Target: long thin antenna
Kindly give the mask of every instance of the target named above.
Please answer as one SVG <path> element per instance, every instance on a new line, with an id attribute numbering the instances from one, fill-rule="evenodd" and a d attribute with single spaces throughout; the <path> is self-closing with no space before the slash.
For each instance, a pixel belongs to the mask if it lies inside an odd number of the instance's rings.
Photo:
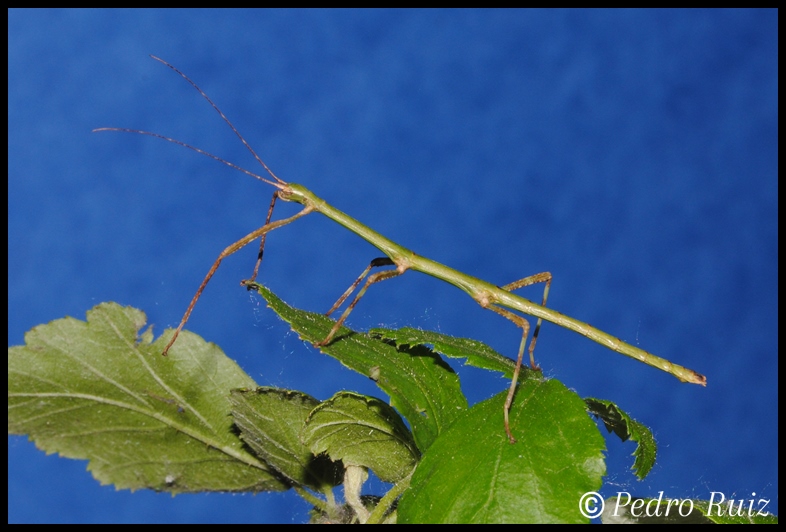
<path id="1" fill-rule="evenodd" d="M 151 136 L 171 142 L 179 145 L 211 158 L 232 168 L 240 171 L 248 175 L 281 189 L 287 184 L 273 175 L 280 183 L 273 182 L 249 171 L 241 167 L 203 150 L 178 140 L 161 135 L 156 133 L 140 130 L 125 128 L 106 127 L 92 130 L 92 132 L 111 131 L 126 132 Z"/>
<path id="2" fill-rule="evenodd" d="M 198 85 L 182 72 L 172 65 L 160 58 L 150 55 L 151 58 L 162 63 L 177 73 L 196 89 L 210 104 L 228 125 L 254 157 L 270 175 L 281 185 L 287 185 L 287 183 L 276 176 L 247 142 L 231 122 L 220 109 Z"/>

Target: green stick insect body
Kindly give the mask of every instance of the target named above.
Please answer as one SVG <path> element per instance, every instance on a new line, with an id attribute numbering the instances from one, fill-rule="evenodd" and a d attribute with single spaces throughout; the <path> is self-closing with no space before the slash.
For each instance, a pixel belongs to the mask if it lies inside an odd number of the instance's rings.
<path id="1" fill-rule="evenodd" d="M 509 427 L 508 413 L 514 397 L 529 330 L 529 321 L 511 310 L 539 318 L 529 345 L 530 365 L 533 369 L 539 369 L 534 360 L 534 349 L 541 323 L 545 320 L 578 333 L 614 351 L 650 365 L 673 375 L 681 381 L 706 386 L 706 378 L 697 372 L 671 362 L 627 343 L 586 323 L 545 307 L 552 277 L 548 272 L 533 275 L 501 287 L 479 279 L 417 254 L 399 245 L 331 205 L 303 186 L 283 181 L 271 171 L 212 100 L 188 77 L 173 66 L 154 56 L 150 56 L 181 75 L 209 102 L 257 160 L 275 181 L 269 180 L 183 142 L 151 132 L 121 128 L 101 128 L 93 131 L 123 131 L 154 136 L 186 147 L 276 187 L 264 225 L 226 248 L 212 266 L 193 298 L 171 340 L 164 350 L 164 356 L 172 346 L 186 323 L 199 297 L 223 259 L 260 238 L 260 251 L 252 277 L 242 284 L 253 282 L 257 276 L 262 257 L 267 233 L 312 212 L 319 212 L 367 241 L 381 251 L 386 257 L 374 259 L 370 264 L 327 313 L 329 315 L 341 306 L 362 281 L 367 280 L 324 340 L 314 344 L 318 347 L 329 344 L 352 310 L 371 284 L 398 276 L 409 270 L 421 272 L 456 286 L 467 293 L 480 305 L 509 319 L 523 330 L 516 364 L 504 409 L 505 429 L 511 443 L 515 442 Z M 277 199 L 301 204 L 303 209 L 291 217 L 271 222 L 272 213 Z M 513 294 L 512 290 L 537 283 L 545 283 L 542 305 Z M 394 269 L 385 270 L 369 275 L 372 268 L 393 265 Z"/>

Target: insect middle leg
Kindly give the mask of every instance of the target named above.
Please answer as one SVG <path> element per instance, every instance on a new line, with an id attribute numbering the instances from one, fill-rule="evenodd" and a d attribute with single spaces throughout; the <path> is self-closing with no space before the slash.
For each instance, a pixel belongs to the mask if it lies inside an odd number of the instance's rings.
<path id="1" fill-rule="evenodd" d="M 324 346 L 329 344 L 350 313 L 370 286 L 375 283 L 401 275 L 406 270 L 397 267 L 396 269 L 379 272 L 372 275 L 367 279 L 364 285 L 337 321 L 327 336 L 323 341 L 313 344 L 318 347 Z M 372 268 L 384 266 L 396 266 L 395 262 L 387 257 L 373 259 L 369 265 L 328 311 L 326 314 L 328 316 L 338 309 L 370 272 Z"/>

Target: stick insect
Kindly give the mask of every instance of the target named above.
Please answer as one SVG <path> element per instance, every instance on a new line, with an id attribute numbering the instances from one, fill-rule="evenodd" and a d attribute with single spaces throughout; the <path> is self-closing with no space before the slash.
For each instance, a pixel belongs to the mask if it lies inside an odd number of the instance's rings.
<path id="1" fill-rule="evenodd" d="M 313 345 L 319 347 L 328 345 L 369 287 L 373 284 L 399 276 L 409 270 L 418 271 L 454 285 L 464 291 L 482 307 L 503 316 L 523 330 L 510 387 L 504 405 L 504 427 L 510 442 L 516 443 L 509 426 L 509 411 L 514 398 L 530 327 L 528 320 L 511 310 L 538 318 L 528 347 L 530 368 L 539 370 L 534 358 L 534 350 L 541 324 L 545 320 L 578 333 L 614 351 L 655 367 L 673 375 L 681 381 L 706 386 L 706 379 L 703 375 L 642 350 L 588 324 L 546 307 L 552 276 L 547 272 L 532 275 L 503 286 L 498 286 L 459 271 L 417 254 L 397 244 L 329 204 L 301 185 L 282 181 L 264 162 L 219 108 L 201 88 L 182 72 L 162 59 L 150 56 L 167 66 L 191 84 L 221 117 L 272 179 L 267 179 L 200 149 L 175 139 L 151 132 L 124 128 L 100 128 L 93 131 L 120 131 L 153 136 L 179 145 L 209 157 L 275 187 L 264 225 L 224 249 L 210 269 L 196 292 L 174 334 L 162 353 L 166 355 L 188 320 L 201 294 L 223 260 L 255 240 L 260 239 L 259 253 L 251 278 L 240 284 L 246 285 L 256 279 L 262 261 L 266 237 L 268 233 L 313 212 L 320 213 L 361 237 L 380 250 L 386 256 L 374 259 L 328 311 L 327 315 L 332 314 L 345 302 L 365 279 L 365 283 L 342 313 L 325 339 Z M 270 221 L 277 200 L 301 204 L 304 208 L 292 216 L 276 221 Z M 545 284 L 541 305 L 512 293 L 516 289 L 539 283 Z M 386 266 L 394 267 L 371 274 L 372 269 Z"/>

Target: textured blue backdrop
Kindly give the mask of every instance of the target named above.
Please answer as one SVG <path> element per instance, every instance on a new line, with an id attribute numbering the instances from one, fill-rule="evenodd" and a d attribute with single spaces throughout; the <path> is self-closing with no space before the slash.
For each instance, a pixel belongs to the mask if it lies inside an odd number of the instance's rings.
<path id="1" fill-rule="evenodd" d="M 89 133 L 101 125 L 143 128 L 179 138 L 253 169 L 254 162 L 207 104 L 175 74 L 147 57 L 150 52 L 175 64 L 202 85 L 282 179 L 304 184 L 341 209 L 417 252 L 500 285 L 546 269 L 555 275 L 549 305 L 708 376 L 709 387 L 690 386 L 555 326 L 545 325 L 536 354 L 545 372 L 585 395 L 612 399 L 654 430 L 661 454 L 652 476 L 639 484 L 628 472 L 633 446 L 611 440 L 606 495 L 623 488 L 641 496 L 708 497 L 712 490 L 740 498 L 778 498 L 777 315 L 777 12 L 761 11 L 9 11 L 8 189 L 9 195 L 9 345 L 18 345 L 29 328 L 68 315 L 82 319 L 92 305 L 110 300 L 144 309 L 158 332 L 177 323 L 198 284 L 221 249 L 263 222 L 271 188 L 169 143 L 130 135 Z M 309 507 L 292 493 L 255 496 L 136 494 L 98 485 L 80 462 L 47 456 L 22 437 L 8 437 L 8 509 L 10 522 L 304 521 Z M 344 387 L 380 396 L 374 385 L 300 342 L 262 303 L 237 285 L 252 269 L 255 251 L 249 248 L 226 261 L 201 300 L 188 327 L 223 348 L 260 384 L 299 388 L 321 399 Z M 324 312 L 377 252 L 354 235 L 315 215 L 271 235 L 261 279 L 291 304 Z M 415 272 L 372 289 L 350 321 L 356 328 L 409 325 L 477 338 L 512 356 L 518 344 L 518 330 L 452 287 Z M 504 389 L 507 383 L 488 373 L 457 368 L 473 403 Z M 538 299 L 537 288 L 522 294 Z"/>

